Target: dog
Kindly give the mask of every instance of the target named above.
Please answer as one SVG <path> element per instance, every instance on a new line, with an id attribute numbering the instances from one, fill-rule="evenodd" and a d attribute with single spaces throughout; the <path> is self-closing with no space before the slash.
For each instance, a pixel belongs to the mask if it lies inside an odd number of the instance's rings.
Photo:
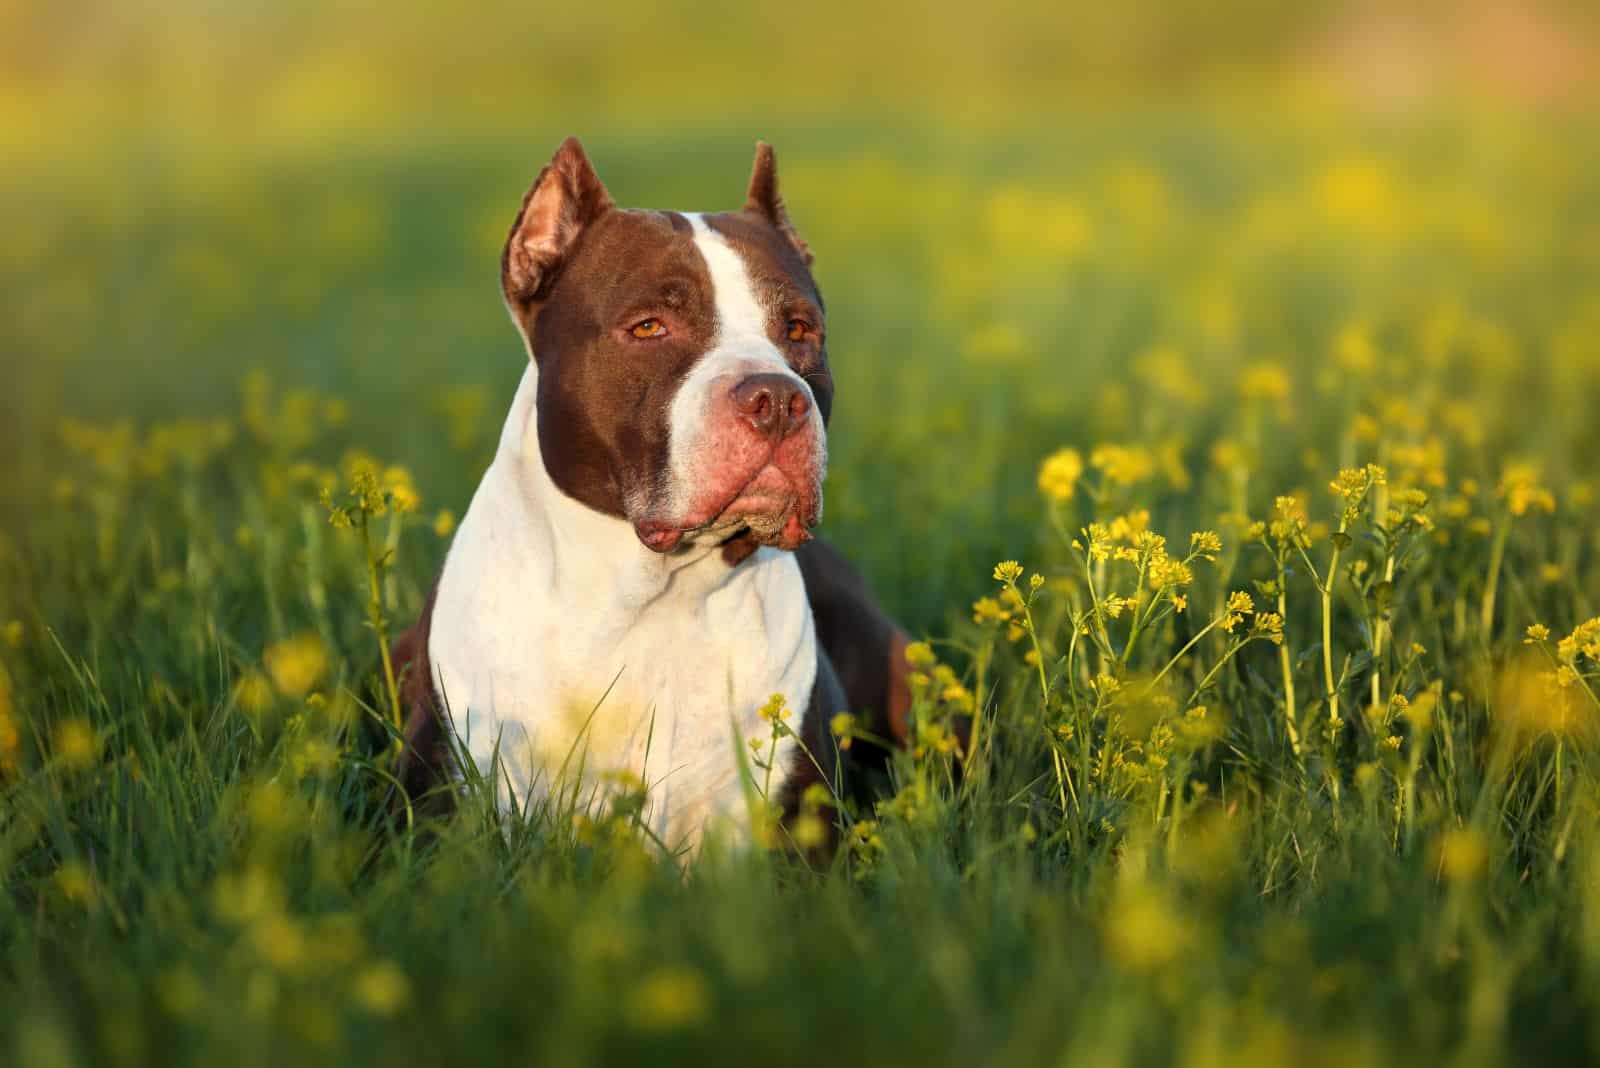
<path id="1" fill-rule="evenodd" d="M 413 799 L 449 794 L 466 758 L 495 782 L 497 804 L 525 806 L 573 783 L 588 791 L 606 775 L 633 776 L 647 787 L 646 825 L 669 849 L 693 851 L 714 826 L 742 827 L 751 785 L 763 788 L 791 822 L 812 783 L 835 785 L 841 764 L 829 721 L 847 710 L 876 738 L 904 741 L 911 701 L 904 656 L 907 640 L 844 557 L 810 533 L 821 517 L 829 416 L 834 402 L 823 301 L 811 272 L 812 254 L 793 226 L 780 195 L 773 149 L 759 142 L 743 209 L 710 215 L 617 208 L 575 137 L 563 143 L 523 199 L 500 258 L 502 295 L 529 357 L 492 461 L 467 508 L 421 616 L 393 647 L 407 718 L 399 778 Z M 773 728 L 773 694 L 794 714 L 787 733 Z"/>

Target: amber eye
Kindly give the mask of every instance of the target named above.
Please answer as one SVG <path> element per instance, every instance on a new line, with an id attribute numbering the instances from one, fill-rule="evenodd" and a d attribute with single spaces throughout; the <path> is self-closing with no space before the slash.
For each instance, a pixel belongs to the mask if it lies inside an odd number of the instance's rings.
<path id="1" fill-rule="evenodd" d="M 631 326 L 631 332 L 634 337 L 641 339 L 647 339 L 659 337 L 666 333 L 665 325 L 658 319 L 653 318 L 647 318 Z"/>
<path id="2" fill-rule="evenodd" d="M 791 341 L 800 341 L 804 339 L 809 329 L 809 325 L 805 320 L 799 319 L 791 319 L 787 325 L 787 338 Z"/>

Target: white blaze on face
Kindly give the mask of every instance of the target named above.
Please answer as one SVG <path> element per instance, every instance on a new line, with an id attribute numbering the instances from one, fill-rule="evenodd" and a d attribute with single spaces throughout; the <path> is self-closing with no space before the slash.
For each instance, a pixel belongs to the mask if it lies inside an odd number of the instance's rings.
<path id="1" fill-rule="evenodd" d="M 747 376 L 759 373 L 785 374 L 806 391 L 819 450 L 824 439 L 821 416 L 809 384 L 792 371 L 782 353 L 768 336 L 769 313 L 761 304 L 742 256 L 698 214 L 688 214 L 696 246 L 707 265 L 712 287 L 717 327 L 711 347 L 680 384 L 669 413 L 669 466 L 666 507 L 672 516 L 685 515 L 696 487 L 705 484 L 709 473 L 724 458 L 717 445 L 718 428 L 714 424 L 719 396 Z"/>

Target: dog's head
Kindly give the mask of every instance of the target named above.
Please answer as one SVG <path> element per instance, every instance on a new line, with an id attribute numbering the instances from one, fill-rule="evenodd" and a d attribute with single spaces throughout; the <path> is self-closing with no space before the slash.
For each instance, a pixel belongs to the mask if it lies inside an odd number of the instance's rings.
<path id="1" fill-rule="evenodd" d="M 564 493 L 592 508 L 627 520 L 645 547 L 667 553 L 688 541 L 742 537 L 787 549 L 799 547 L 820 517 L 828 417 L 834 389 L 826 355 L 822 300 L 809 270 L 811 255 L 791 224 L 779 195 L 772 149 L 759 143 L 745 205 L 737 212 L 697 215 L 616 208 L 576 138 L 565 141 L 524 198 L 501 259 L 505 300 L 538 368 L 537 423 L 540 450 L 550 478 Z"/>

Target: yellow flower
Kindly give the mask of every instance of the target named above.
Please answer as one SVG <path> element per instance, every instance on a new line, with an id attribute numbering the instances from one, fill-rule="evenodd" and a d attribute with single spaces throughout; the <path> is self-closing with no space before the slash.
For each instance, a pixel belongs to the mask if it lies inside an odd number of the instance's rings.
<path id="1" fill-rule="evenodd" d="M 1283 619 L 1276 613 L 1258 613 L 1255 618 L 1252 633 L 1263 636 L 1275 644 L 1283 644 Z"/>
<path id="2" fill-rule="evenodd" d="M 402 513 L 414 512 L 420 505 L 421 499 L 415 487 L 411 474 L 406 468 L 399 466 L 391 466 L 384 471 L 382 481 L 383 488 L 388 494 L 395 511 Z"/>
<path id="3" fill-rule="evenodd" d="M 328 671 L 329 661 L 327 652 L 319 637 L 313 633 L 306 633 L 268 646 L 263 657 L 264 664 L 273 684 L 280 693 L 291 698 L 302 698 L 320 682 Z"/>
<path id="4" fill-rule="evenodd" d="M 1112 696 L 1121 690 L 1121 683 L 1115 676 L 1105 673 L 1101 673 L 1089 684 L 1103 699 Z"/>
<path id="5" fill-rule="evenodd" d="M 710 999 L 705 983 L 698 973 L 682 968 L 669 967 L 657 970 L 636 987 L 628 1001 L 627 1014 L 633 1025 L 640 1030 L 657 1032 L 677 1030 L 698 1023 L 707 1016 Z"/>
<path id="6" fill-rule="evenodd" d="M 1006 560 L 996 565 L 993 572 L 993 579 L 1005 583 L 1011 583 L 1021 576 L 1024 570 L 1016 560 Z"/>
<path id="7" fill-rule="evenodd" d="M 1274 539 L 1283 542 L 1303 544 L 1308 524 L 1304 504 L 1297 496 L 1278 496 L 1275 501 L 1274 516 L 1268 526 L 1268 531 Z"/>
<path id="8" fill-rule="evenodd" d="M 290 758 L 291 768 L 298 779 L 328 774 L 337 768 L 342 754 L 338 746 L 328 739 L 314 737 L 305 739 L 293 753 Z"/>
<path id="9" fill-rule="evenodd" d="M 1230 594 L 1224 607 L 1224 615 L 1222 625 L 1224 631 L 1231 633 L 1242 622 L 1244 617 L 1254 612 L 1253 602 L 1249 594 L 1244 591 L 1235 591 Z"/>
<path id="10" fill-rule="evenodd" d="M 446 538 L 454 531 L 457 521 L 453 512 L 448 509 L 441 509 L 436 515 L 433 525 L 433 531 L 438 538 Z"/>
<path id="11" fill-rule="evenodd" d="M 775 724 L 781 723 L 792 715 L 785 696 L 781 693 L 773 693 L 758 711 L 759 717 L 765 721 Z"/>
<path id="12" fill-rule="evenodd" d="M 1074 496 L 1076 484 L 1083 472 L 1083 459 L 1076 449 L 1068 447 L 1060 449 L 1046 458 L 1041 465 L 1038 476 L 1038 487 L 1047 499 L 1066 502 Z"/>
<path id="13" fill-rule="evenodd" d="M 907 664 L 914 668 L 926 669 L 933 667 L 938 660 L 927 642 L 920 641 L 910 643 L 906 647 L 904 655 Z"/>
<path id="14" fill-rule="evenodd" d="M 241 872 L 220 874 L 212 890 L 212 906 L 220 918 L 232 923 L 244 924 L 279 911 L 285 906 L 285 891 L 275 874 L 261 866 L 252 866 Z"/>
<path id="15" fill-rule="evenodd" d="M 1151 513 L 1146 509 L 1137 509 L 1113 519 L 1109 527 L 1109 537 L 1113 540 L 1127 541 L 1130 545 L 1138 542 L 1140 535 L 1146 533 Z"/>
<path id="16" fill-rule="evenodd" d="M 973 621 L 979 624 L 1004 622 L 1010 619 L 1011 615 L 996 599 L 989 597 L 984 597 L 973 603 Z"/>
<path id="17" fill-rule="evenodd" d="M 353 994 L 358 1004 L 373 1014 L 387 1016 L 392 1015 L 404 1007 L 410 999 L 410 984 L 405 974 L 392 962 L 380 961 L 366 967 L 357 977 L 353 985 Z"/>
<path id="18" fill-rule="evenodd" d="M 238 706 L 247 713 L 257 715 L 266 711 L 271 707 L 273 696 L 272 685 L 266 676 L 256 671 L 251 671 L 239 679 L 234 688 L 234 699 Z"/>
<path id="19" fill-rule="evenodd" d="M 1507 664 L 1493 680 L 1491 725 L 1506 732 L 1513 741 L 1522 744 L 1547 734 L 1566 735 L 1587 727 L 1593 723 L 1592 706 L 1578 699 L 1570 687 L 1577 677 L 1565 652 L 1576 655 L 1576 649 L 1567 647 L 1568 639 L 1563 639 L 1556 652 L 1565 662 L 1556 670 L 1550 670 L 1548 662 L 1531 652 Z"/>
<path id="20" fill-rule="evenodd" d="M 803 850 L 814 850 L 826 844 L 828 834 L 826 822 L 813 812 L 804 812 L 796 819 L 791 829 L 791 834 L 796 845 Z"/>
<path id="21" fill-rule="evenodd" d="M 850 748 L 853 738 L 853 731 L 855 723 L 855 717 L 848 712 L 841 712 L 832 717 L 830 721 L 830 731 L 837 740 L 840 750 L 846 750 Z"/>
<path id="22" fill-rule="evenodd" d="M 55 885 L 65 899 L 74 904 L 85 907 L 92 905 L 96 897 L 96 884 L 92 874 L 86 866 L 76 861 L 68 861 L 60 866 L 54 874 Z"/>
<path id="23" fill-rule="evenodd" d="M 60 722 L 53 731 L 53 753 L 63 766 L 70 768 L 84 768 L 95 762 L 100 750 L 100 741 L 91 725 L 81 717 Z"/>
<path id="24" fill-rule="evenodd" d="M 958 683 L 952 683 L 944 688 L 940 696 L 943 701 L 951 705 L 959 712 L 970 713 L 974 706 L 975 702 L 972 694 L 966 687 Z"/>
<path id="25" fill-rule="evenodd" d="M 251 940 L 261 957 L 276 968 L 283 970 L 292 970 L 299 966 L 307 955 L 307 943 L 305 934 L 293 919 L 281 913 L 273 912 L 263 916 L 251 929 Z"/>
<path id="26" fill-rule="evenodd" d="M 1259 362 L 1246 367 L 1239 379 L 1239 391 L 1246 400 L 1262 400 L 1280 404 L 1288 401 L 1292 388 L 1292 382 L 1287 372 L 1281 365 L 1271 362 Z"/>
<path id="27" fill-rule="evenodd" d="M 1506 465 L 1496 493 L 1505 500 L 1512 515 L 1520 517 L 1534 511 L 1541 511 L 1547 514 L 1554 513 L 1556 501 L 1553 494 L 1539 482 L 1539 472 L 1537 466 L 1528 462 L 1516 462 Z"/>
<path id="28" fill-rule="evenodd" d="M 1332 492 L 1348 501 L 1357 501 L 1366 495 L 1373 487 L 1385 485 L 1387 477 L 1384 467 L 1374 464 L 1368 464 L 1363 468 L 1343 469 L 1329 485 Z"/>
<path id="29" fill-rule="evenodd" d="M 1192 938 L 1192 932 L 1179 912 L 1154 892 L 1140 889 L 1125 893 L 1112 907 L 1105 918 L 1103 935 L 1108 953 L 1119 966 L 1131 972 L 1152 974 L 1171 964 L 1181 956 Z"/>
<path id="30" fill-rule="evenodd" d="M 1558 655 L 1567 663 L 1574 663 L 1580 653 L 1596 663 L 1600 663 L 1600 616 L 1586 621 L 1575 628 L 1573 632 L 1558 643 Z"/>
<path id="31" fill-rule="evenodd" d="M 1354 374 L 1368 374 L 1377 368 L 1378 353 L 1366 323 L 1349 323 L 1341 330 L 1333 345 L 1334 360 L 1341 368 Z"/>
<path id="32" fill-rule="evenodd" d="M 1535 623 L 1527 626 L 1525 644 L 1532 644 L 1541 643 L 1549 639 L 1550 634 L 1548 627 L 1542 624 Z"/>
<path id="33" fill-rule="evenodd" d="M 1489 860 L 1489 844 L 1485 836 L 1478 831 L 1466 829 L 1456 829 L 1447 832 L 1440 838 L 1435 848 L 1436 861 L 1440 874 L 1446 879 L 1453 882 L 1468 882 L 1477 880 L 1486 872 Z"/>
<path id="34" fill-rule="evenodd" d="M 1103 472 L 1105 479 L 1109 482 L 1122 485 L 1132 485 L 1150 478 L 1155 472 L 1155 460 L 1148 449 L 1138 444 L 1127 446 L 1107 443 L 1096 446 L 1090 454 L 1090 464 Z"/>
<path id="35" fill-rule="evenodd" d="M 21 648 L 24 636 L 24 626 L 21 620 L 13 619 L 6 623 L 3 629 L 3 636 L 6 644 L 13 648 Z"/>
<path id="36" fill-rule="evenodd" d="M 1214 443 L 1209 451 L 1209 459 L 1213 466 L 1221 471 L 1234 472 L 1248 467 L 1248 454 L 1243 446 L 1231 439 L 1220 439 Z"/>
<path id="37" fill-rule="evenodd" d="M 1207 559 L 1214 559 L 1216 555 L 1221 553 L 1223 546 L 1219 535 L 1212 530 L 1191 533 L 1190 552 Z"/>

